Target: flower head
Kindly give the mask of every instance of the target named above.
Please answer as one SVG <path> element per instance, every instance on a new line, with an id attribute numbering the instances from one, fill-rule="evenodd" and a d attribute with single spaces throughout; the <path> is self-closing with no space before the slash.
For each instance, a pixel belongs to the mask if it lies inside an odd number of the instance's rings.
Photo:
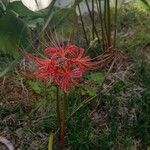
<path id="1" fill-rule="evenodd" d="M 33 61 L 37 66 L 37 71 L 36 69 L 35 76 L 39 79 L 45 80 L 49 80 L 51 79 L 65 92 L 66 92 L 72 87 L 78 84 L 84 73 L 88 70 L 96 69 L 95 68 L 95 67 L 97 63 L 91 61 L 91 59 L 89 56 L 85 56 L 84 53 L 84 49 L 72 44 L 67 44 L 66 46 L 62 47 L 58 46 L 50 48 L 47 48 L 44 50 L 45 54 L 49 56 L 48 58 L 44 59 L 39 58 L 29 54 L 26 56 Z"/>

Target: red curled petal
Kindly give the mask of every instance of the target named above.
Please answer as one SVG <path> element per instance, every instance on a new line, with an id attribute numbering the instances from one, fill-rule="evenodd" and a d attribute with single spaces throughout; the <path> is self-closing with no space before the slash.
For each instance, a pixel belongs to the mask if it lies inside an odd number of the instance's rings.
<path id="1" fill-rule="evenodd" d="M 82 69 L 78 67 L 78 68 L 73 69 L 71 72 L 71 77 L 74 78 L 81 78 L 83 76 L 84 70 L 83 69 L 81 70 Z"/>
<path id="2" fill-rule="evenodd" d="M 65 49 L 65 53 L 67 56 L 67 54 L 72 57 L 74 58 L 77 57 L 79 48 L 75 45 L 69 44 L 68 44 Z"/>
<path id="3" fill-rule="evenodd" d="M 84 49 L 83 48 L 79 48 L 79 52 L 77 58 L 78 59 L 82 58 L 84 54 Z"/>
<path id="4" fill-rule="evenodd" d="M 58 52 L 59 51 L 55 48 L 47 48 L 44 50 L 45 54 L 47 54 L 51 56 L 52 56 Z"/>

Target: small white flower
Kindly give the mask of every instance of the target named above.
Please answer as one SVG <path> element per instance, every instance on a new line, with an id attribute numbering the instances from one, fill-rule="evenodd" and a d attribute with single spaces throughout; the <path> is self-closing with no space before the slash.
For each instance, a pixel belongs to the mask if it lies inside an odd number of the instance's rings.
<path id="1" fill-rule="evenodd" d="M 16 1 L 21 1 L 19 0 L 10 0 L 10 3 Z"/>
<path id="2" fill-rule="evenodd" d="M 51 0 L 21 0 L 24 5 L 29 9 L 33 11 L 38 11 L 45 8 L 49 6 L 49 4 L 53 1 Z M 10 0 L 13 1 L 19 1 L 17 0 Z"/>

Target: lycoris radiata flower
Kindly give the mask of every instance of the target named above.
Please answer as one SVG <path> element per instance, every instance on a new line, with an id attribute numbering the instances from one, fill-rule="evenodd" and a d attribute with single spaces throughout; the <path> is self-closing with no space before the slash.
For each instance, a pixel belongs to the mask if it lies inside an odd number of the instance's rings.
<path id="1" fill-rule="evenodd" d="M 66 92 L 74 86 L 78 84 L 80 80 L 83 76 L 86 71 L 95 69 L 96 67 L 99 63 L 97 62 L 92 62 L 92 58 L 91 60 L 90 56 L 85 56 L 84 51 L 84 49 L 76 46 L 76 45 L 67 43 L 69 44 L 65 46 L 56 45 L 55 47 L 47 47 L 44 51 L 47 56 L 47 58 L 45 59 L 37 57 L 31 54 L 27 54 L 27 57 L 33 61 L 37 66 L 37 68 L 34 74 L 37 79 L 49 81 L 49 80 L 53 80 L 57 86 L 58 85 L 64 92 Z"/>

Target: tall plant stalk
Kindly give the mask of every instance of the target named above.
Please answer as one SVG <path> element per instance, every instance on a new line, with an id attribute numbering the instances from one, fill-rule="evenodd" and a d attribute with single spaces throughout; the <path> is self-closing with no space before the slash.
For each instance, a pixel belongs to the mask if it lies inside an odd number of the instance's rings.
<path id="1" fill-rule="evenodd" d="M 100 44 L 100 40 L 97 29 L 96 28 L 92 14 L 87 0 L 85 0 L 86 5 L 88 10 L 91 21 L 92 21 L 93 29 L 97 38 Z"/>
<path id="2" fill-rule="evenodd" d="M 107 21 L 107 0 L 104 0 L 104 20 L 103 18 L 104 22 L 104 28 L 106 35 L 106 42 L 107 42 L 105 46 L 106 46 L 106 50 L 108 47 L 108 31 L 107 24 L 108 26 Z"/>
<path id="3" fill-rule="evenodd" d="M 83 21 L 82 14 L 81 14 L 81 9 L 80 8 L 79 2 L 77 2 L 78 10 L 79 10 L 80 20 L 81 20 L 81 24 L 82 24 L 83 32 L 87 45 L 89 45 L 89 41 L 88 41 L 87 34 L 86 34 L 85 25 L 84 25 L 84 21 Z M 78 1 L 78 0 L 77 0 Z"/>
<path id="4" fill-rule="evenodd" d="M 108 34 L 108 47 L 111 47 L 111 21 L 110 18 L 111 20 L 110 7 L 110 0 L 107 0 L 107 20 Z"/>
<path id="5" fill-rule="evenodd" d="M 67 107 L 67 95 L 64 91 L 64 95 L 62 103 L 62 113 L 61 117 L 60 132 L 60 145 L 61 143 L 60 148 L 62 150 L 64 150 L 65 142 L 65 135 L 66 131 L 65 133 L 66 127 L 66 121 Z"/>
<path id="6" fill-rule="evenodd" d="M 75 34 L 76 29 L 78 28 L 78 24 L 76 23 L 78 18 L 77 19 L 76 8 L 77 4 L 77 0 L 74 0 L 73 9 L 72 8 L 73 13 L 73 17 L 72 20 L 73 18 L 72 22 L 72 26 L 69 37 L 69 41 L 73 41 Z"/>
<path id="7" fill-rule="evenodd" d="M 111 45 L 111 31 L 110 16 L 110 1 L 109 0 L 105 0 L 104 3 L 104 23 L 106 32 L 107 42 L 106 48 L 108 49 Z"/>
<path id="8" fill-rule="evenodd" d="M 97 38 L 99 43 L 101 43 L 102 41 L 103 49 L 104 50 L 108 49 L 113 46 L 114 48 L 116 45 L 116 37 L 117 29 L 116 31 L 117 25 L 117 14 L 118 14 L 117 10 L 117 6 L 118 0 L 115 0 L 115 24 L 114 39 L 112 39 L 111 32 L 111 15 L 110 0 L 103 0 L 105 1 L 100 0 L 96 0 L 97 8 L 100 21 L 101 30 L 102 40 L 100 39 L 99 34 L 96 27 L 95 15 L 94 8 L 94 0 L 91 1 L 92 6 L 92 10 L 91 10 L 89 5 L 88 0 L 85 0 L 85 4 L 86 4 L 89 15 L 91 21 L 92 27 L 92 39 L 94 40 L 96 35 L 96 39 Z M 85 26 L 83 20 L 82 13 L 81 15 L 81 10 L 79 5 L 79 1 L 77 1 L 77 5 L 79 10 L 80 19 L 82 24 L 83 31 L 85 38 L 86 42 L 88 43 L 87 35 L 86 33 Z M 102 2 L 104 2 L 104 6 L 102 8 Z M 104 11 L 104 12 L 101 11 L 105 10 Z"/>
<path id="9" fill-rule="evenodd" d="M 106 38 L 104 37 L 103 37 L 106 41 L 105 40 L 106 45 L 105 45 L 107 50 L 109 48 L 112 46 L 111 31 L 111 20 L 110 5 L 110 0 L 104 0 L 104 16 L 103 14 L 104 18 L 103 20 L 104 24 L 103 22 L 104 26 L 103 24 L 104 28 L 104 33 L 107 33 L 103 35 L 105 36 L 106 34 Z M 101 3 L 98 4 L 101 6 Z M 102 15 L 101 13 L 100 15 Z"/>
<path id="10" fill-rule="evenodd" d="M 94 10 L 94 0 L 92 0 L 92 15 L 93 19 L 92 24 L 92 37 L 94 41 L 95 38 L 94 27 L 95 23 Z"/>
<path id="11" fill-rule="evenodd" d="M 98 11 L 99 16 L 100 20 L 101 28 L 102 36 L 102 40 L 103 50 L 105 50 L 105 46 L 107 42 L 107 37 L 105 28 L 104 24 L 103 17 L 102 9 L 101 0 L 96 0 Z"/>
<path id="12" fill-rule="evenodd" d="M 118 9 L 118 0 L 115 0 L 115 25 L 114 29 L 115 27 L 114 31 L 115 29 L 114 34 L 114 38 L 113 47 L 115 48 L 116 47 L 116 43 L 117 29 L 117 23 Z"/>
<path id="13" fill-rule="evenodd" d="M 57 102 L 56 106 L 57 110 L 57 114 L 58 126 L 60 125 L 60 107 L 59 94 L 59 88 L 57 86 L 56 89 L 57 87 L 56 91 L 57 89 L 56 94 L 56 104 Z"/>

